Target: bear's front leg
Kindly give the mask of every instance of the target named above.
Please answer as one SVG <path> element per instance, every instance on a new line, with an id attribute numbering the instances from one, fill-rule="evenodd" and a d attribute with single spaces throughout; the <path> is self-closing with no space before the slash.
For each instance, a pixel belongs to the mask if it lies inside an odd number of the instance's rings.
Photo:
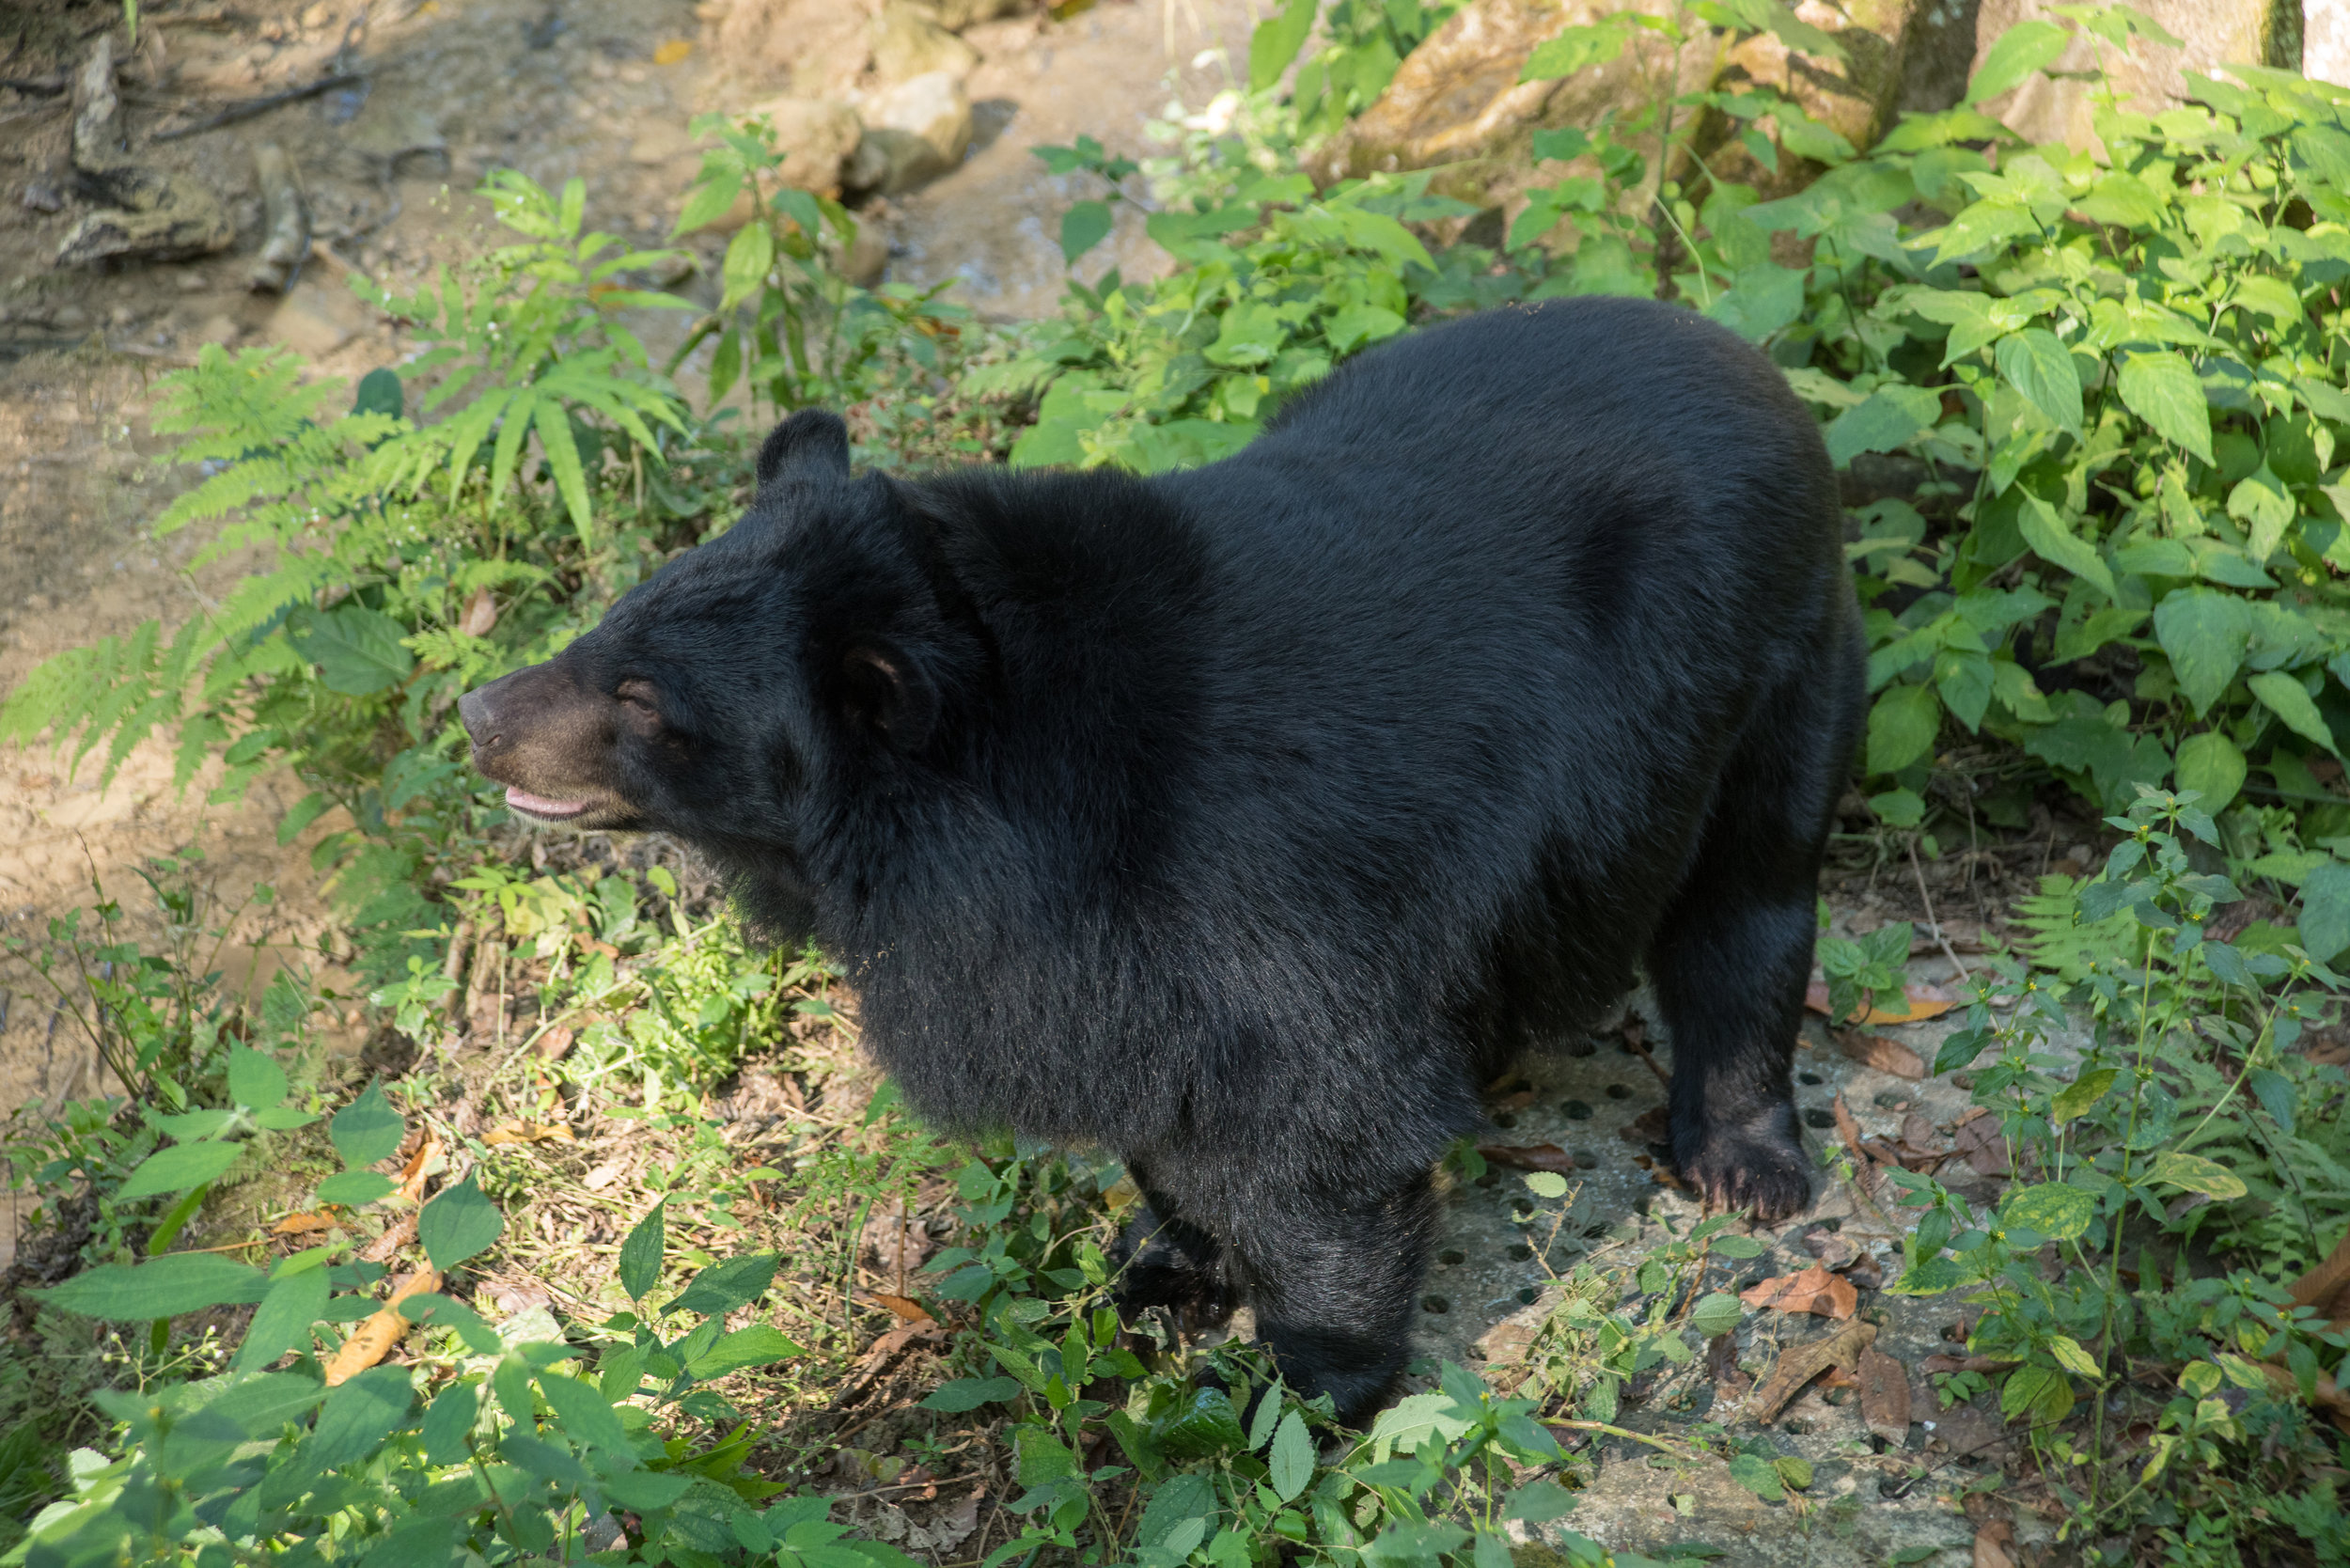
<path id="1" fill-rule="evenodd" d="M 1184 1217 L 1173 1200 L 1149 1187 L 1139 1168 L 1129 1161 L 1129 1169 L 1143 1187 L 1146 1201 L 1122 1231 L 1112 1252 L 1114 1305 L 1128 1321 L 1146 1309 L 1164 1307 L 1174 1312 L 1180 1331 L 1191 1333 L 1222 1325 L 1237 1305 L 1237 1283 L 1230 1278 L 1230 1262 L 1216 1236 Z"/>

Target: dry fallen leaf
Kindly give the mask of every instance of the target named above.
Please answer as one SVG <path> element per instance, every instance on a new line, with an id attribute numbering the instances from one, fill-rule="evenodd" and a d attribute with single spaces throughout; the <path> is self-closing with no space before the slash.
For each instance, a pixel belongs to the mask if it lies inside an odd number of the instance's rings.
<path id="1" fill-rule="evenodd" d="M 1910 1422 L 1911 1396 L 1905 1369 L 1899 1360 L 1871 1345 L 1860 1353 L 1856 1369 L 1859 1381 L 1859 1404 L 1869 1431 L 1897 1448 L 1905 1441 Z"/>
<path id="2" fill-rule="evenodd" d="M 588 1171 L 583 1179 L 583 1184 L 589 1191 L 600 1191 L 611 1185 L 627 1173 L 629 1164 L 624 1160 L 614 1160 L 599 1165 Z"/>
<path id="3" fill-rule="evenodd" d="M 665 67 L 676 64 L 687 58 L 693 51 L 693 43 L 689 40 L 679 39 L 671 39 L 663 41 L 656 48 L 652 56 L 654 64 Z"/>
<path id="4" fill-rule="evenodd" d="M 332 1229 L 338 1223 L 329 1215 L 298 1212 L 287 1215 L 271 1228 L 271 1233 L 280 1235 L 299 1234 Z"/>
<path id="5" fill-rule="evenodd" d="M 468 601 L 461 616 L 458 628 L 463 635 L 475 637 L 486 636 L 494 627 L 499 617 L 494 594 L 488 587 L 477 590 Z"/>
<path id="6" fill-rule="evenodd" d="M 509 1121 L 499 1124 L 482 1137 L 484 1146 L 520 1145 L 552 1142 L 574 1143 L 578 1140 L 567 1123 L 540 1123 L 525 1121 Z"/>
<path id="7" fill-rule="evenodd" d="M 935 1319 L 917 1302 L 904 1296 L 887 1293 L 875 1292 L 873 1298 L 904 1322 L 916 1325 L 934 1324 Z"/>
<path id="8" fill-rule="evenodd" d="M 1904 989 L 1909 1011 L 1905 1012 L 1888 1011 L 1872 1004 L 1861 1018 L 1851 1021 L 1868 1025 L 1910 1024 L 1934 1018 L 1956 1006 L 1960 1000 L 1938 987 L 1915 983 Z M 1833 1019 L 1828 988 L 1824 981 L 1808 986 L 1804 1004 L 1809 1010 Z"/>
<path id="9" fill-rule="evenodd" d="M 552 1063 L 559 1061 L 567 1056 L 576 1040 L 575 1030 L 569 1026 L 556 1026 L 545 1031 L 531 1048 L 542 1062 Z"/>
<path id="10" fill-rule="evenodd" d="M 1974 1539 L 1972 1560 L 1973 1568 L 2016 1568 L 2016 1560 L 2011 1548 L 2014 1545 L 2013 1528 L 2005 1519 L 1990 1519 L 1980 1527 Z"/>
<path id="11" fill-rule="evenodd" d="M 429 1177 L 446 1168 L 441 1158 L 442 1147 L 436 1135 L 427 1130 L 416 1150 L 403 1168 L 394 1198 L 408 1204 L 421 1203 L 424 1185 Z"/>
<path id="12" fill-rule="evenodd" d="M 417 1210 L 412 1209 L 402 1215 L 359 1252 L 360 1261 L 382 1263 L 386 1262 L 404 1246 L 415 1238 Z"/>
<path id="13" fill-rule="evenodd" d="M 1724 1333 L 1708 1341 L 1704 1363 L 1706 1372 L 1716 1386 L 1717 1399 L 1733 1399 L 1744 1394 L 1753 1387 L 1753 1380 L 1739 1364 L 1734 1335 Z"/>
<path id="14" fill-rule="evenodd" d="M 1953 1152 L 1978 1174 L 1989 1178 L 2005 1178 L 2012 1173 L 2002 1118 L 1982 1111 L 1982 1107 L 1969 1107 L 1979 1113 L 1963 1118 L 1953 1131 Z"/>
<path id="15" fill-rule="evenodd" d="M 1872 1344 L 1877 1333 L 1876 1325 L 1856 1318 L 1822 1340 L 1784 1350 L 1773 1371 L 1749 1402 L 1747 1414 L 1759 1423 L 1767 1423 L 1815 1377 L 1831 1366 L 1853 1368 L 1861 1353 Z"/>
<path id="16" fill-rule="evenodd" d="M 1545 1143 L 1528 1146 L 1479 1145 L 1478 1152 L 1491 1164 L 1515 1169 L 1547 1171 L 1572 1176 L 1577 1171 L 1573 1156 L 1557 1145 Z"/>
<path id="17" fill-rule="evenodd" d="M 2326 1259 L 2294 1284 L 2290 1294 L 2295 1305 L 2315 1308 L 2321 1317 L 2331 1319 L 2350 1317 L 2350 1233 L 2346 1233 Z"/>
<path id="18" fill-rule="evenodd" d="M 1926 1064 L 1919 1056 L 1905 1045 L 1883 1036 L 1846 1032 L 1840 1037 L 1839 1043 L 1843 1055 L 1860 1064 L 1905 1080 L 1918 1081 L 1926 1077 Z"/>
<path id="19" fill-rule="evenodd" d="M 1851 1318 L 1857 1307 L 1856 1291 L 1849 1281 L 1817 1264 L 1795 1273 L 1769 1278 L 1741 1294 L 1740 1299 L 1750 1307 L 1791 1312 L 1804 1311 L 1840 1319 Z"/>
<path id="20" fill-rule="evenodd" d="M 364 1321 L 324 1364 L 324 1384 L 331 1388 L 382 1360 L 400 1341 L 411 1325 L 397 1311 L 400 1303 L 412 1295 L 437 1291 L 442 1281 L 440 1274 L 429 1266 L 400 1279 L 384 1309 Z"/>
<path id="21" fill-rule="evenodd" d="M 1856 1163 L 1856 1177 L 1864 1196 L 1873 1198 L 1876 1183 L 1875 1168 L 1856 1121 L 1840 1091 L 1834 1098 L 1832 1109 L 1839 1137 Z"/>

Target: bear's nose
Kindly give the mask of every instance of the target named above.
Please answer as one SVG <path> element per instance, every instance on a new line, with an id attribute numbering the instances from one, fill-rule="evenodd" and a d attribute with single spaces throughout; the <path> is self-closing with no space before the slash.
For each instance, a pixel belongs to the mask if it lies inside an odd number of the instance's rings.
<path id="1" fill-rule="evenodd" d="M 497 732 L 495 709 L 485 686 L 467 693 L 461 698 L 458 706 L 462 723 L 472 744 L 478 748 L 493 745 L 503 737 Z"/>

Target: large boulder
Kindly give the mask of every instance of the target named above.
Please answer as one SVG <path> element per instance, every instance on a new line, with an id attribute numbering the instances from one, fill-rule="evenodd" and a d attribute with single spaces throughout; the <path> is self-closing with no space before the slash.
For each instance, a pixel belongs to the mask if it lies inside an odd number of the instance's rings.
<path id="1" fill-rule="evenodd" d="M 925 0 L 886 0 L 873 26 L 872 69 L 876 81 L 885 87 L 944 71 L 960 79 L 967 76 L 979 61 L 978 52 L 941 24 L 939 9 Z"/>
<path id="2" fill-rule="evenodd" d="M 958 165 L 970 147 L 974 129 L 970 102 L 958 74 L 939 71 L 913 78 L 868 97 L 859 109 L 865 125 L 864 140 L 851 163 L 854 183 L 895 195 L 930 181 Z"/>
<path id="3" fill-rule="evenodd" d="M 1833 130 L 1857 149 L 1866 149 L 1888 129 L 1904 98 L 1905 71 L 1922 12 L 1941 10 L 1911 0 L 1851 0 L 1840 11 L 1815 0 L 1805 0 L 1795 8 L 1796 18 L 1831 36 L 1843 57 L 1795 51 L 1773 33 L 1750 37 L 1731 48 L 1716 87 L 1733 92 L 1749 86 L 1772 87 L 1799 105 L 1810 118 Z M 1781 150 L 1776 170 L 1764 166 L 1716 125 L 1704 156 L 1716 178 L 1758 186 L 1766 198 L 1793 193 L 1817 177 L 1822 165 Z"/>
<path id="4" fill-rule="evenodd" d="M 1837 39 L 1845 62 L 1790 52 L 1771 37 L 1730 47 L 1724 35 L 1701 34 L 1676 51 L 1654 32 L 1637 31 L 1621 55 L 1561 79 L 1520 82 L 1521 71 L 1536 48 L 1573 26 L 1588 25 L 1627 9 L 1661 14 L 1663 0 L 1472 0 L 1407 57 L 1382 96 L 1315 157 L 1314 173 L 1326 181 L 1385 170 L 1441 168 L 1431 188 L 1509 217 L 1525 205 L 1525 188 L 1594 169 L 1535 164 L 1530 144 L 1539 130 L 1590 126 L 1609 108 L 1630 117 L 1648 103 L 1660 86 L 1684 94 L 1751 80 L 1789 92 L 1810 113 L 1862 146 L 1889 117 L 1901 92 L 1905 46 L 1921 0 L 1855 0 L 1847 11 L 1806 0 L 1796 14 Z M 1741 150 L 1729 158 L 1738 179 L 1764 178 Z M 1770 181 L 1791 185 L 1806 176 L 1794 160 L 1782 160 L 1785 176 Z"/>
<path id="5" fill-rule="evenodd" d="M 2138 8 L 2182 42 L 2176 50 L 2136 39 L 2127 57 L 2080 33 L 2050 69 L 2057 73 L 2084 73 L 2071 80 L 2039 74 L 1982 105 L 1987 112 L 2032 143 L 2063 142 L 2081 150 L 2094 148 L 2091 74 L 2103 64 L 2125 102 L 2142 112 L 2157 112 L 2184 99 L 2187 73 L 2206 74 L 2231 64 L 2264 65 L 2297 71 L 2302 67 L 2303 13 L 2299 0 L 2138 0 Z M 1998 38 L 2021 22 L 2055 18 L 2049 0 L 1982 0 L 1977 22 L 1975 65 L 1979 67 Z"/>
<path id="6" fill-rule="evenodd" d="M 848 95 L 871 60 L 873 21 L 864 0 L 733 0 L 717 23 L 713 53 L 730 74 L 773 90 L 780 86 L 801 99 L 838 100 Z"/>

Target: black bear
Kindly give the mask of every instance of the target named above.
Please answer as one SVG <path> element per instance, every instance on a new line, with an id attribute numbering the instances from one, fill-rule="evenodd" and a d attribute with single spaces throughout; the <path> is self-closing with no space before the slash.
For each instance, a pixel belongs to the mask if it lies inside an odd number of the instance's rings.
<path id="1" fill-rule="evenodd" d="M 1290 1383 L 1355 1421 L 1376 1408 L 1401 1362 L 1436 1210 L 1431 1168 L 1452 1138 L 1481 1124 L 1479 1090 L 1528 1046 L 1592 1025 L 1645 964 L 1670 1032 L 1672 1158 L 1708 1200 L 1782 1218 L 1809 1198 L 1789 1073 L 1813 946 L 1816 868 L 1856 740 L 1864 663 L 1834 476 L 1813 421 L 1765 358 L 1702 317 L 1648 301 L 1581 299 L 1468 317 L 1365 353 L 1293 400 L 1244 452 L 1187 473 L 956 471 L 914 480 L 853 472 L 839 419 L 795 413 L 762 446 L 756 502 L 734 528 L 663 568 L 559 656 L 469 693 L 461 708 L 478 765 L 525 816 L 586 828 L 671 832 L 728 868 L 745 916 L 770 940 L 814 939 L 850 968 L 870 1049 L 932 1122 L 1095 1143 L 1120 1153 L 1148 1199 L 1121 1280 L 1126 1306 L 1254 1304 L 1259 1334 Z"/>

